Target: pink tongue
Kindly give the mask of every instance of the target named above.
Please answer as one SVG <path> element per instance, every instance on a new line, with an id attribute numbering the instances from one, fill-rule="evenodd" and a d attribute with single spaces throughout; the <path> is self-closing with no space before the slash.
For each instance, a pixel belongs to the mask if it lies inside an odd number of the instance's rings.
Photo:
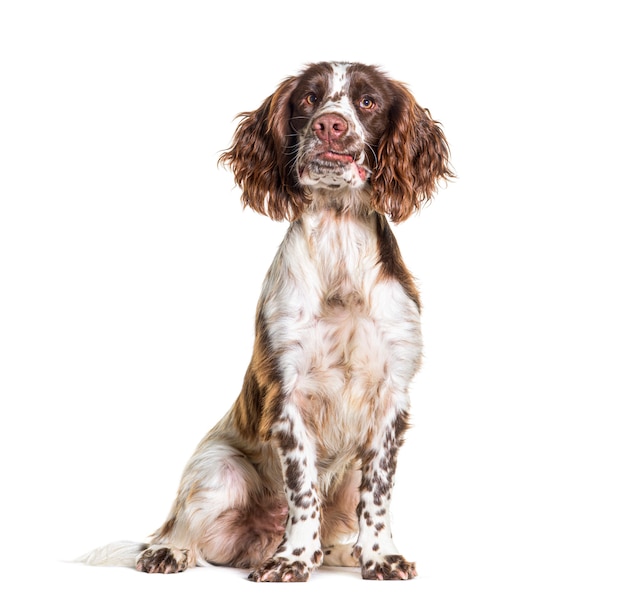
<path id="1" fill-rule="evenodd" d="M 353 157 L 349 155 L 336 153 L 331 151 L 322 153 L 320 157 L 326 160 L 342 162 L 347 164 L 353 162 Z"/>

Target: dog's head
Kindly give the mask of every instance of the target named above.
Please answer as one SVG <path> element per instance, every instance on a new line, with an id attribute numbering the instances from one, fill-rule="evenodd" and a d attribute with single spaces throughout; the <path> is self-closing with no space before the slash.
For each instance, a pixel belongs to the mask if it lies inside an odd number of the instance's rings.
<path id="1" fill-rule="evenodd" d="M 316 190 L 332 191 L 359 190 L 368 195 L 370 207 L 398 222 L 406 219 L 434 194 L 439 181 L 454 177 L 449 165 L 448 145 L 440 127 L 425 109 L 419 106 L 407 88 L 372 66 L 347 63 L 320 63 L 310 65 L 299 75 L 286 79 L 256 111 L 242 114 L 231 148 L 221 155 L 220 161 L 231 168 L 240 187 L 244 204 L 275 219 L 295 219 L 305 210 Z"/>

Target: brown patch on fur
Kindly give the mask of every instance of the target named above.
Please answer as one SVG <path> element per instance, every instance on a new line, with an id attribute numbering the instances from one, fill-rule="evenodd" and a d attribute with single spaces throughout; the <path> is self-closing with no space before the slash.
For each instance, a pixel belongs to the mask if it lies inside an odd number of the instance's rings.
<path id="1" fill-rule="evenodd" d="M 260 435 L 262 440 L 268 440 L 271 435 L 272 426 L 280 410 L 282 398 L 279 370 L 276 364 L 276 355 L 272 351 L 266 324 L 261 314 L 257 314 L 256 333 L 252 358 L 245 377 L 242 390 L 234 406 L 234 414 L 237 427 L 243 436 L 254 442 Z"/>
<path id="2" fill-rule="evenodd" d="M 380 214 L 377 219 L 377 232 L 382 276 L 386 278 L 395 279 L 399 282 L 407 294 L 415 303 L 420 311 L 421 305 L 419 294 L 413 277 L 406 266 L 403 260 L 396 240 L 386 219 Z"/>

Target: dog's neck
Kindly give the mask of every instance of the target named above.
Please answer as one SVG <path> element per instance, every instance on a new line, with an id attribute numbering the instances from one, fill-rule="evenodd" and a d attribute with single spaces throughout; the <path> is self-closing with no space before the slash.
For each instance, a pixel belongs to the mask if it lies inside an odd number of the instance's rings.
<path id="1" fill-rule="evenodd" d="M 333 188 L 319 187 L 311 191 L 311 203 L 303 215 L 314 215 L 320 212 L 328 211 L 333 212 L 338 216 L 345 215 L 352 218 L 357 217 L 365 218 L 370 216 L 372 212 L 370 205 L 371 195 L 370 197 L 371 189 L 369 184 L 359 188 L 355 188 L 348 186 Z"/>
<path id="2" fill-rule="evenodd" d="M 370 242 L 375 239 L 376 221 L 378 214 L 369 207 L 369 196 L 365 190 L 315 190 L 310 207 L 302 215 L 298 223 L 311 249 L 321 257 L 327 252 L 336 259 L 360 252 L 371 250 Z"/>
<path id="3" fill-rule="evenodd" d="M 290 233 L 294 242 L 288 241 L 292 248 L 307 256 L 306 261 L 301 258 L 288 258 L 291 267 L 295 262 L 301 266 L 307 261 L 307 272 L 298 275 L 305 284 L 313 284 L 318 290 L 320 298 L 330 304 L 359 304 L 365 288 L 375 283 L 379 264 L 379 256 L 377 230 L 377 219 L 379 215 L 368 207 L 362 191 L 353 190 L 340 193 L 316 191 L 312 205 L 292 226 Z"/>

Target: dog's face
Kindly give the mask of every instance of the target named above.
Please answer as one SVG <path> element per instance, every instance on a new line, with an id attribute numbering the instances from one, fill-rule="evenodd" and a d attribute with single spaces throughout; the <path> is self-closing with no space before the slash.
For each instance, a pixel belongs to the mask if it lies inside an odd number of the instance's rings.
<path id="1" fill-rule="evenodd" d="M 299 182 L 312 188 L 320 187 L 338 189 L 345 187 L 360 188 L 367 183 L 377 162 L 376 152 L 382 135 L 389 124 L 389 113 L 393 100 L 393 93 L 388 80 L 372 67 L 362 65 L 330 64 L 318 64 L 308 68 L 301 76 L 291 96 L 291 111 L 290 126 L 293 132 L 297 152 L 295 170 Z"/>

